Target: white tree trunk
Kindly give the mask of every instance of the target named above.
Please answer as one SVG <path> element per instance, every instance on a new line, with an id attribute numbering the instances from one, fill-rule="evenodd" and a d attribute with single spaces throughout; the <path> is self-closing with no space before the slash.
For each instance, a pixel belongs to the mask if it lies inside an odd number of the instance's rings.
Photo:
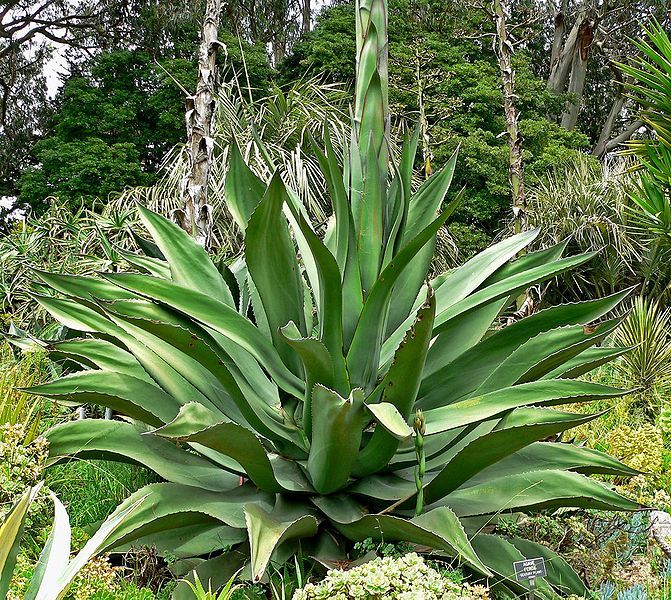
<path id="1" fill-rule="evenodd" d="M 186 98 L 186 111 L 187 147 L 189 167 L 181 183 L 182 208 L 176 211 L 173 217 L 182 228 L 193 236 L 206 249 L 210 248 L 212 235 L 212 210 L 207 201 L 208 193 L 209 169 L 212 161 L 213 145 L 213 129 L 216 106 L 215 92 L 217 83 L 216 64 L 218 45 L 218 30 L 221 8 L 221 0 L 208 0 L 202 30 L 198 67 L 198 78 L 195 94 Z"/>
<path id="2" fill-rule="evenodd" d="M 556 56 L 552 65 L 548 79 L 547 85 L 547 89 L 557 94 L 562 94 L 565 90 L 571 73 L 571 69 L 576 48 L 579 43 L 579 35 L 581 26 L 587 16 L 587 11 L 584 7 L 578 14 L 574 23 L 561 49 L 556 51 Z"/>
<path id="3" fill-rule="evenodd" d="M 566 26 L 566 18 L 568 7 L 568 0 L 562 0 L 561 6 L 554 19 L 554 31 L 552 48 L 551 53 L 550 70 L 552 71 L 560 58 Z"/>
<path id="4" fill-rule="evenodd" d="M 311 0 L 302 0 L 302 33 L 304 34 L 309 32 L 311 28 Z"/>

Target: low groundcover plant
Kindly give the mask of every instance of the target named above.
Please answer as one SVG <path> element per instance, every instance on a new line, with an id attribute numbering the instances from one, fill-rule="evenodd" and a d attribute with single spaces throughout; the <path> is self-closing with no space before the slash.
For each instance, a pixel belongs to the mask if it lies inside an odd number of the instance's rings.
<path id="1" fill-rule="evenodd" d="M 488 600 L 487 588 L 479 586 L 460 585 L 441 576 L 439 572 L 426 564 L 422 558 L 415 553 L 410 553 L 400 558 L 385 557 L 375 559 L 360 566 L 347 571 L 330 570 L 324 580 L 316 584 L 309 584 L 294 593 L 292 600 L 348 600 L 352 599 L 365 600 L 375 600 L 381 598 L 389 600 Z"/>

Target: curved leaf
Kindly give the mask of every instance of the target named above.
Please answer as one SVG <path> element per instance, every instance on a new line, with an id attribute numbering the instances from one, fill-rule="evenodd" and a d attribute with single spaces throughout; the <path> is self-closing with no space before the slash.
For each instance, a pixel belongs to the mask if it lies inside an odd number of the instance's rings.
<path id="1" fill-rule="evenodd" d="M 152 470 L 167 481 L 214 491 L 221 492 L 233 489 L 239 485 L 239 477 L 222 469 L 199 455 L 181 449 L 171 442 L 152 435 L 143 435 L 140 429 L 130 424 L 117 421 L 86 419 L 59 425 L 49 430 L 46 435 L 49 445 L 49 465 L 74 457 L 83 458 L 108 458 L 141 464 Z"/>
<path id="2" fill-rule="evenodd" d="M 263 309 L 276 348 L 288 366 L 297 373 L 296 357 L 281 341 L 279 330 L 289 322 L 294 321 L 304 336 L 307 332 L 303 310 L 304 302 L 304 286 L 296 255 L 296 251 L 282 209 L 288 195 L 277 172 L 273 177 L 262 199 L 249 219 L 245 236 L 245 254 L 246 264 L 261 303 L 262 307 L 255 306 L 256 313 Z"/>
<path id="3" fill-rule="evenodd" d="M 559 380 L 545 380 L 516 385 L 450 404 L 446 406 L 425 411 L 427 435 L 479 422 L 503 413 L 508 410 L 529 405 L 550 406 L 575 402 L 585 402 L 599 398 L 613 398 L 627 393 L 626 391 L 599 384 L 588 382 L 563 379 Z"/>
<path id="4" fill-rule="evenodd" d="M 313 405 L 312 411 L 313 427 L 312 442 L 308 459 L 307 468 L 314 487 L 321 494 L 328 494 L 344 486 L 350 475 L 358 453 L 365 419 L 362 390 L 354 389 L 348 398 L 344 398 L 335 392 L 317 384 L 312 393 Z"/>
<path id="5" fill-rule="evenodd" d="M 197 289 L 205 289 L 217 299 L 229 306 L 234 306 L 232 294 L 226 283 L 203 247 L 196 242 L 194 238 L 174 223 L 162 216 L 138 204 L 138 211 L 141 221 L 147 229 L 169 264 L 172 279 L 180 285 Z"/>
<path id="6" fill-rule="evenodd" d="M 465 487 L 451 493 L 435 504 L 449 506 L 460 517 L 524 510 L 529 511 L 552 508 L 567 507 L 576 507 L 609 510 L 626 510 L 633 511 L 639 508 L 638 504 L 620 495 L 595 481 L 577 473 L 555 470 L 546 470 L 513 474 L 489 480 L 485 483 Z"/>
<path id="7" fill-rule="evenodd" d="M 245 349 L 264 365 L 273 376 L 276 382 L 287 391 L 299 397 L 303 394 L 303 383 L 287 369 L 271 342 L 249 321 L 233 309 L 223 303 L 195 290 L 185 288 L 174 283 L 152 277 L 130 274 L 105 274 L 106 278 L 123 288 L 133 290 L 144 296 L 165 304 L 213 329 Z"/>
<path id="8" fill-rule="evenodd" d="M 364 514 L 358 505 L 346 496 L 314 497 L 313 502 L 324 512 L 335 527 L 350 540 L 361 541 L 370 537 L 377 541 L 391 542 L 396 541 L 404 541 L 428 546 L 432 548 L 445 551 L 463 560 L 473 568 L 486 575 L 491 574 L 475 552 L 458 519 L 450 508 L 444 507 L 429 511 L 419 516 L 409 519 L 383 514 Z"/>
<path id="9" fill-rule="evenodd" d="M 84 371 L 64 376 L 52 382 L 31 387 L 24 390 L 30 393 L 50 398 L 64 404 L 77 405 L 91 403 L 110 408 L 115 411 L 152 425 L 160 425 L 173 419 L 179 411 L 179 403 L 171 396 L 155 385 L 129 375 L 107 371 Z"/>
<path id="10" fill-rule="evenodd" d="M 252 579 L 256 582 L 260 580 L 276 548 L 283 542 L 291 539 L 316 536 L 318 526 L 317 519 L 313 516 L 312 511 L 307 510 L 300 516 L 276 510 L 270 513 L 257 504 L 247 504 L 244 509 L 251 551 Z"/>
<path id="11" fill-rule="evenodd" d="M 435 313 L 435 298 L 429 287 L 429 294 L 425 303 L 419 311 L 415 322 L 396 351 L 392 365 L 378 388 L 382 390 L 381 402 L 389 404 L 397 409 L 404 424 L 410 416 L 420 384 L 422 369 L 431 340 Z M 357 476 L 367 475 L 385 467 L 398 448 L 398 436 L 391 435 L 387 429 L 377 427 L 369 441 L 360 452 L 354 472 Z M 370 403 L 369 408 L 376 414 Z"/>

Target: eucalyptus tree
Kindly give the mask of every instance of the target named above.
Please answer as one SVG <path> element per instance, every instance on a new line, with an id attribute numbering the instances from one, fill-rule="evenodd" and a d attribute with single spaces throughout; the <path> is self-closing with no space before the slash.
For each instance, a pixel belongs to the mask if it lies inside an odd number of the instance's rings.
<path id="1" fill-rule="evenodd" d="M 550 3 L 552 12 L 552 37 L 547 88 L 556 94 L 569 93 L 570 97 L 559 118 L 563 127 L 570 130 L 578 125 L 590 76 L 595 79 L 604 73 L 609 74 L 605 79 L 606 96 L 611 104 L 604 108 L 595 138 L 594 154 L 600 156 L 630 138 L 641 125 L 636 118 L 630 116 L 632 112 L 624 93 L 624 77 L 618 63 L 626 62 L 636 50 L 629 40 L 639 35 L 647 22 L 653 17 L 666 18 L 667 4 L 658 0 L 631 1 L 627 0 L 559 0 Z"/>

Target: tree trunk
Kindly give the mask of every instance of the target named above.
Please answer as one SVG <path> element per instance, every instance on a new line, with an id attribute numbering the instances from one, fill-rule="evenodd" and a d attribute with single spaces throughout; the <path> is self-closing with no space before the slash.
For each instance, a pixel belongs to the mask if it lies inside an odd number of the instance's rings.
<path id="1" fill-rule="evenodd" d="M 222 0 L 208 0 L 202 30 L 198 67 L 198 78 L 195 94 L 186 98 L 187 147 L 189 168 L 182 180 L 180 192 L 182 201 L 182 208 L 175 211 L 173 217 L 180 226 L 197 240 L 206 249 L 210 248 L 212 237 L 212 225 L 213 219 L 211 206 L 207 203 L 209 174 L 213 151 L 213 127 L 216 108 L 215 90 L 217 82 L 216 65 L 218 43 L 218 30 Z"/>
<path id="2" fill-rule="evenodd" d="M 547 89 L 557 94 L 564 93 L 570 74 L 574 55 L 579 39 L 580 26 L 587 17 L 587 11 L 583 9 L 577 16 L 576 21 L 570 31 L 561 49 L 557 51 L 557 55 L 550 71 L 547 84 Z"/>
<path id="3" fill-rule="evenodd" d="M 311 0 L 303 0 L 302 5 L 302 33 L 305 34 L 309 32 L 311 28 Z"/>
<path id="4" fill-rule="evenodd" d="M 624 106 L 625 100 L 621 87 L 619 87 L 612 104 L 607 118 L 602 127 L 599 138 L 592 151 L 594 156 L 599 158 L 605 154 L 605 149 L 608 142 L 610 141 L 616 121 L 621 113 Z"/>
<path id="5" fill-rule="evenodd" d="M 572 64 L 568 89 L 573 98 L 566 108 L 562 116 L 561 124 L 563 128 L 570 131 L 574 129 L 577 123 L 582 102 L 588 63 L 590 49 L 594 39 L 593 22 L 588 19 L 583 19 L 578 29 L 578 35 L 574 47 Z"/>
<path id="6" fill-rule="evenodd" d="M 624 89 L 625 84 L 622 73 L 616 65 L 612 62 L 611 67 L 614 73 L 615 95 L 608 115 L 604 123 L 600 132 L 599 138 L 592 151 L 592 155 L 600 159 L 611 150 L 630 139 L 633 134 L 643 125 L 642 121 L 638 120 L 633 121 L 618 134 L 614 136 L 615 125 L 625 106 L 627 100 L 625 96 Z"/>
<path id="7" fill-rule="evenodd" d="M 512 207 L 516 234 L 527 229 L 527 221 L 526 210 L 527 206 L 524 185 L 524 173 L 522 139 L 518 127 L 519 113 L 516 106 L 515 83 L 515 73 L 512 67 L 512 60 L 513 48 L 508 38 L 505 11 L 501 0 L 493 0 L 493 16 L 496 28 L 495 50 L 501 74 L 504 108 L 509 150 L 509 177 L 512 193 Z"/>
<path id="8" fill-rule="evenodd" d="M 645 125 L 642 120 L 635 120 L 628 125 L 625 129 L 616 136 L 607 140 L 601 145 L 597 144 L 593 150 L 593 155 L 600 158 L 620 145 L 628 141 L 639 129 Z"/>
<path id="9" fill-rule="evenodd" d="M 554 18 L 554 31 L 552 48 L 551 52 L 550 71 L 554 69 L 560 58 L 566 26 L 566 15 L 568 7 L 568 0 L 562 0 L 561 8 Z"/>

